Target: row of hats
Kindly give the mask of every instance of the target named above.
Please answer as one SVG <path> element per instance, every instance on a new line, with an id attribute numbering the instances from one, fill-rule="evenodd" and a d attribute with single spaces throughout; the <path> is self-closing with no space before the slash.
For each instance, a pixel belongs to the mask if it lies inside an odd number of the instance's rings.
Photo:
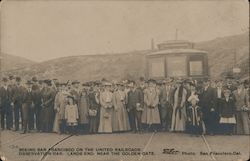
<path id="1" fill-rule="evenodd" d="M 7 82 L 9 80 L 13 80 L 14 79 L 18 82 L 19 82 L 21 81 L 21 77 L 18 76 L 14 77 L 15 76 L 11 75 L 7 78 L 8 77 L 3 77 L 2 81 Z M 32 77 L 31 81 L 36 82 L 38 81 L 36 77 Z"/>

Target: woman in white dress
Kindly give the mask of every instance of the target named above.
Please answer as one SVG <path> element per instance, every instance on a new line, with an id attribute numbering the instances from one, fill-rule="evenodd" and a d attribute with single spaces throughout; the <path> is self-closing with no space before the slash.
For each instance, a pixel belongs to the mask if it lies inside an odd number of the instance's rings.
<path id="1" fill-rule="evenodd" d="M 113 96 L 112 92 L 110 92 L 112 84 L 107 82 L 108 83 L 104 83 L 105 88 L 103 89 L 105 90 L 100 93 L 100 106 L 101 104 L 100 113 L 100 119 L 98 131 L 100 133 L 112 133 L 112 124 L 113 106 Z"/>

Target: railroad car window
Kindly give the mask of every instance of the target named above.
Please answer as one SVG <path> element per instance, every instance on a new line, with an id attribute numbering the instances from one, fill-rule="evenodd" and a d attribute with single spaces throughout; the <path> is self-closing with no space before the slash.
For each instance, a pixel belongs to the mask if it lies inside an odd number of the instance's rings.
<path id="1" fill-rule="evenodd" d="M 198 75 L 202 75 L 203 74 L 202 61 L 197 60 L 195 61 L 191 61 L 189 62 L 190 70 L 190 74 L 191 76 Z"/>
<path id="2" fill-rule="evenodd" d="M 168 57 L 167 60 L 167 72 L 168 76 L 173 77 L 185 76 L 187 75 L 186 62 L 186 56 L 178 56 L 174 57 Z"/>
<path id="3" fill-rule="evenodd" d="M 165 68 L 164 62 L 164 58 L 160 57 L 162 58 L 151 58 L 149 62 L 149 76 L 153 78 L 154 77 L 163 77 L 165 76 L 165 72 L 164 68 Z"/>

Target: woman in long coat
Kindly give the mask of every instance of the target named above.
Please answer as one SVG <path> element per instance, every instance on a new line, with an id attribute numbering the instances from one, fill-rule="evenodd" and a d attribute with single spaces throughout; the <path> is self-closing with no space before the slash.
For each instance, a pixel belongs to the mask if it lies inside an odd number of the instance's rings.
<path id="1" fill-rule="evenodd" d="M 104 83 L 105 87 L 104 91 L 100 93 L 100 102 L 101 106 L 100 111 L 100 119 L 98 131 L 100 133 L 111 133 L 112 131 L 112 123 L 113 105 L 113 95 L 110 91 L 112 83 Z"/>
<path id="2" fill-rule="evenodd" d="M 178 79 L 176 86 L 177 86 L 173 93 L 173 98 L 174 102 L 173 105 L 172 122 L 171 127 L 171 131 L 181 132 L 185 131 L 186 127 L 186 104 L 187 92 L 185 88 L 183 86 L 181 81 L 179 80 Z"/>
<path id="3" fill-rule="evenodd" d="M 56 93 L 56 92 L 53 88 L 52 90 L 52 85 L 50 80 L 45 80 L 44 83 L 44 87 L 41 92 L 42 94 L 42 127 L 42 131 L 45 132 L 51 132 L 53 127 L 54 111 L 54 100 Z"/>
<path id="4" fill-rule="evenodd" d="M 249 108 L 250 108 L 248 104 L 249 97 L 249 93 L 247 91 L 244 87 L 243 83 L 242 83 L 238 86 L 237 90 L 234 91 L 233 94 L 235 98 L 236 114 L 236 134 L 249 134 L 249 121 L 248 114 L 250 110 Z"/>
<path id="5" fill-rule="evenodd" d="M 79 124 L 80 128 L 79 130 L 84 133 L 88 132 L 89 130 L 89 120 L 88 116 L 89 106 L 89 100 L 88 95 L 86 89 L 83 89 L 81 93 L 80 94 L 80 98 L 78 107 L 79 113 Z"/>
<path id="6" fill-rule="evenodd" d="M 159 101 L 159 91 L 156 87 L 155 81 L 151 80 L 153 81 L 149 81 L 149 86 L 144 92 L 144 103 L 145 107 L 142 113 L 142 123 L 147 124 L 150 131 L 150 127 L 152 127 L 155 132 L 156 130 L 156 125 L 159 124 L 160 124 L 160 116 L 158 107 Z"/>
<path id="7" fill-rule="evenodd" d="M 128 131 L 130 130 L 130 126 L 129 122 L 128 113 L 125 105 L 127 101 L 126 93 L 125 93 L 123 84 L 119 84 L 118 82 L 118 90 L 114 92 L 113 97 L 113 102 L 114 108 L 113 119 L 112 123 L 113 131 L 117 132 L 120 131 Z"/>
<path id="8" fill-rule="evenodd" d="M 59 87 L 59 91 L 56 95 L 55 98 L 54 107 L 55 113 L 55 117 L 53 129 L 53 132 L 60 133 L 64 133 L 66 129 L 65 118 L 65 109 L 67 102 L 67 97 L 69 94 L 65 89 L 65 85 L 61 85 L 63 86 Z"/>
<path id="9" fill-rule="evenodd" d="M 98 129 L 100 113 L 99 97 L 99 93 L 97 87 L 92 87 L 94 88 L 90 88 L 89 95 L 88 94 L 89 98 L 89 132 L 92 133 L 97 133 Z"/>

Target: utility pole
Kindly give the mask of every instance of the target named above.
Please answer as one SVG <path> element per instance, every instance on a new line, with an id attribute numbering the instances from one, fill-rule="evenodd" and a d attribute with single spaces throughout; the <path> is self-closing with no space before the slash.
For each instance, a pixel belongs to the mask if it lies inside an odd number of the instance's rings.
<path id="1" fill-rule="evenodd" d="M 1 41 L 2 34 L 1 36 L 2 33 L 1 26 L 0 24 L 0 81 L 2 78 L 2 74 L 3 68 L 2 70 L 3 65 L 2 64 L 3 58 L 2 47 L 1 49 L 2 43 L 2 39 Z M 2 23 L 2 12 L 0 12 L 0 23 Z M 0 4 L 0 7 L 2 7 L 2 4 Z"/>
<path id="2" fill-rule="evenodd" d="M 178 40 L 178 29 L 176 27 L 175 39 L 176 40 Z"/>
<path id="3" fill-rule="evenodd" d="M 155 49 L 154 40 L 152 37 L 151 42 L 151 50 L 154 50 Z"/>

